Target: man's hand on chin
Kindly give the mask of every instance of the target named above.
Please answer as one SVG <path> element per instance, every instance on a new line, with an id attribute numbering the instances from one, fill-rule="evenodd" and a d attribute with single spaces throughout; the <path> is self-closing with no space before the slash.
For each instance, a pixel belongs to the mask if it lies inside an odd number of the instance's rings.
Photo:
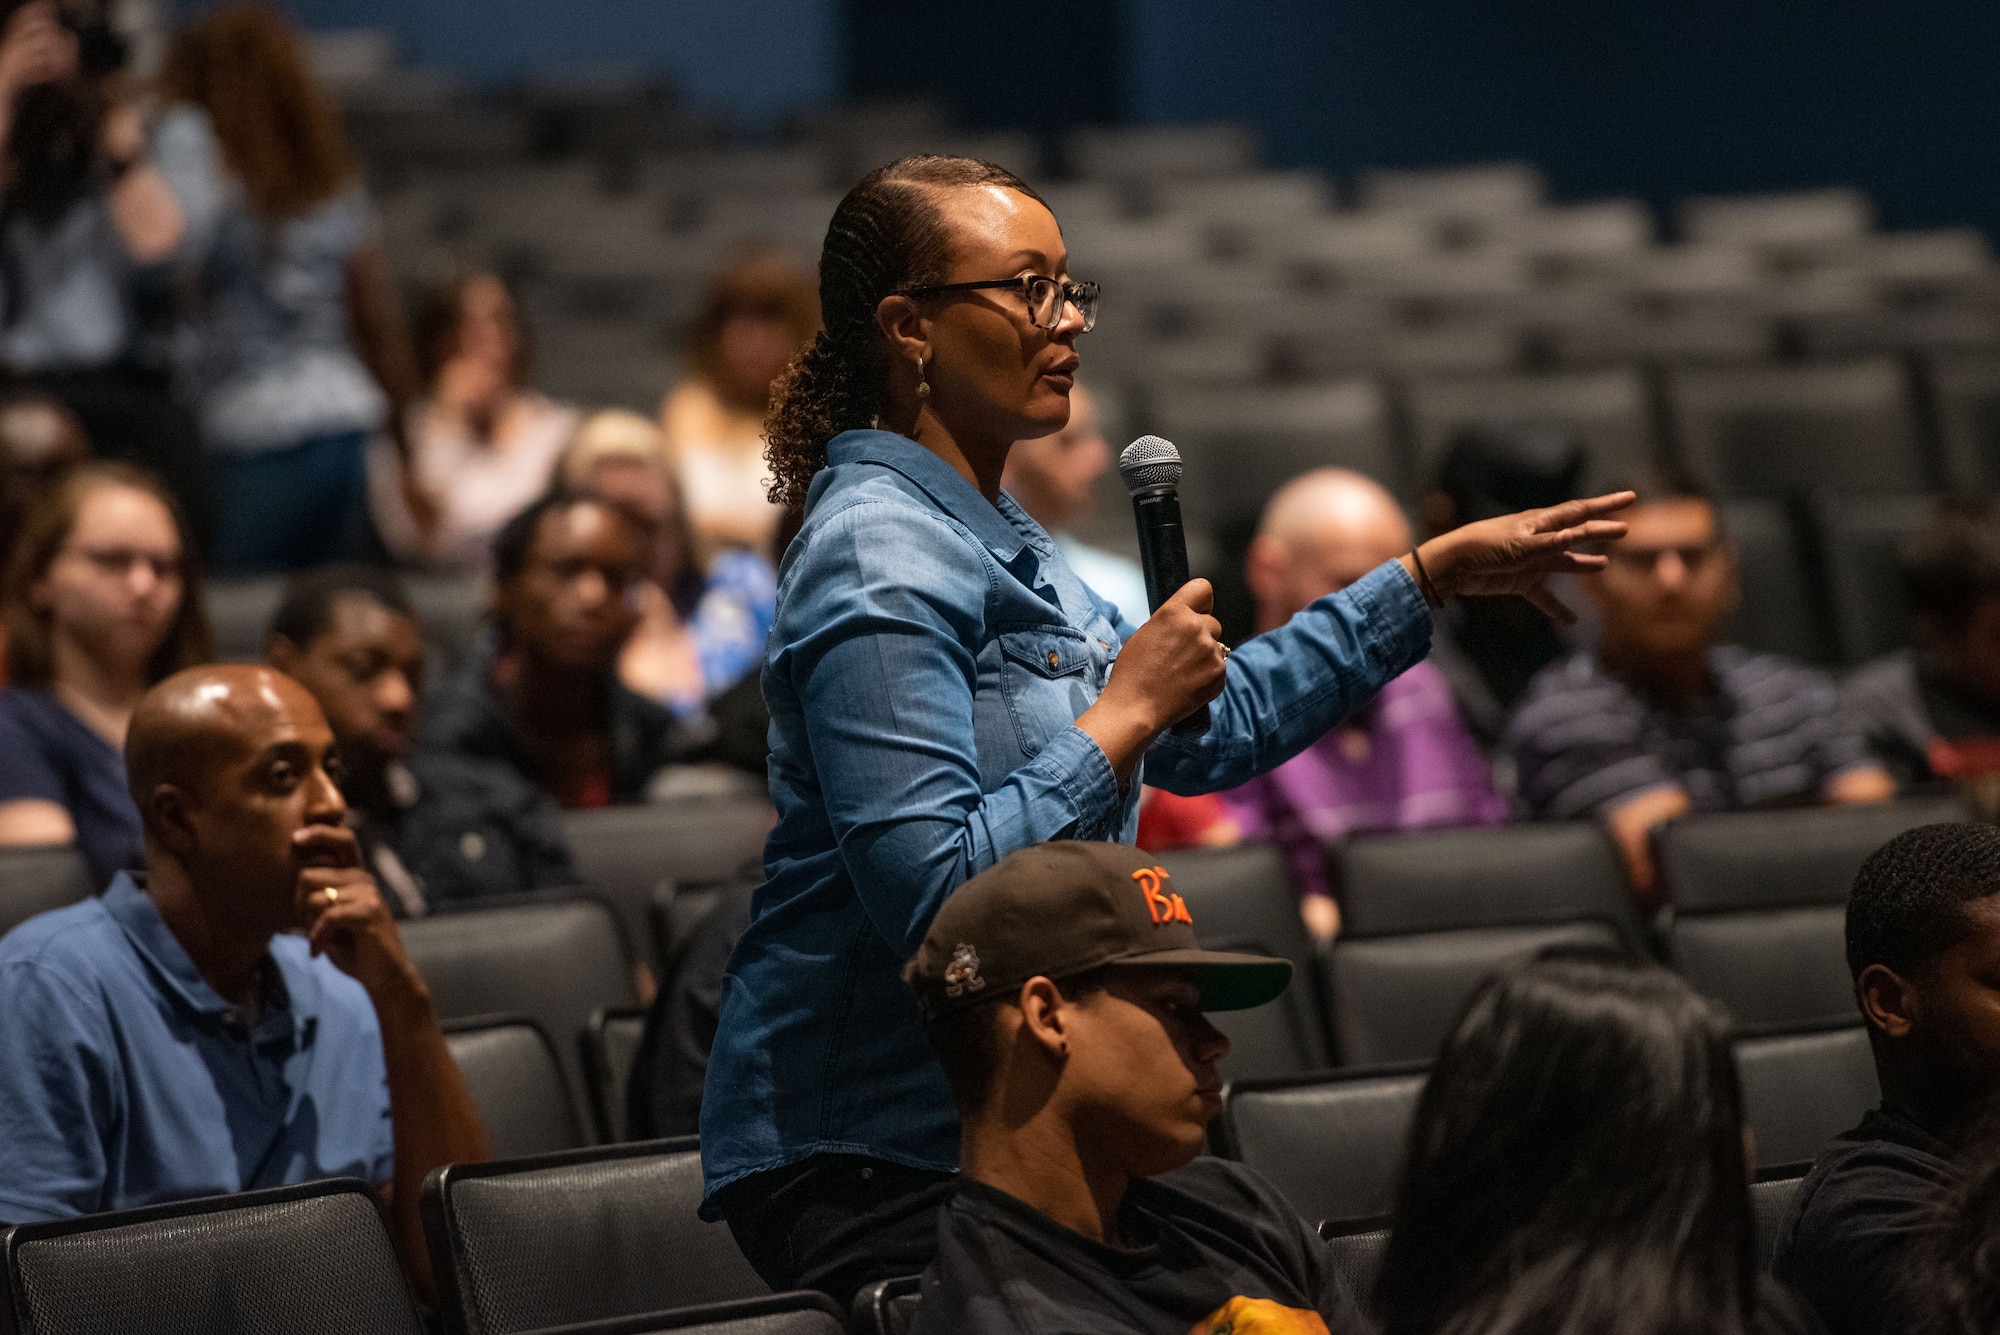
<path id="1" fill-rule="evenodd" d="M 1189 1335 L 1331 1335 L 1319 1313 L 1310 1310 L 1289 1308 L 1271 1300 L 1236 1296 L 1191 1328 Z"/>

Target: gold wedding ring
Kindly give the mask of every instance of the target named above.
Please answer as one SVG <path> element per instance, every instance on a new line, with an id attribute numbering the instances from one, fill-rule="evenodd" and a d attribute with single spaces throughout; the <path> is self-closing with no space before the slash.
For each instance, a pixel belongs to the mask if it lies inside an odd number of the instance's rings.
<path id="1" fill-rule="evenodd" d="M 339 892 L 337 888 L 328 886 L 325 890 L 326 899 L 329 906 L 337 903 L 339 896 Z"/>

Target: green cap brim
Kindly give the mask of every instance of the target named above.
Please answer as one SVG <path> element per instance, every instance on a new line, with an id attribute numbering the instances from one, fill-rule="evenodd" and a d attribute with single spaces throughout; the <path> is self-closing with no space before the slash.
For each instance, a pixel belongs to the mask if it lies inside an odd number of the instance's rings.
<path id="1" fill-rule="evenodd" d="M 1219 1012 L 1253 1008 L 1269 1003 L 1284 993 L 1292 977 L 1293 965 L 1289 960 L 1269 956 L 1198 949 L 1173 949 L 1126 956 L 1108 963 L 1118 966 L 1193 968 L 1201 994 L 1200 1003 L 1202 1011 Z"/>

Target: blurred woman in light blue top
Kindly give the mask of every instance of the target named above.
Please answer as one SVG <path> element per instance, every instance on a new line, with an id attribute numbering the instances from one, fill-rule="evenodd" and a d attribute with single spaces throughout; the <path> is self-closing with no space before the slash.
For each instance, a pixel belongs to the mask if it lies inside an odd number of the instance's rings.
<path id="1" fill-rule="evenodd" d="M 371 434 L 387 430 L 400 443 L 402 409 L 415 390 L 414 362 L 376 235 L 376 221 L 334 112 L 309 72 L 294 36 L 279 15 L 260 6 L 226 5 L 177 36 L 160 77 L 168 107 L 156 129 L 155 154 L 187 221 L 182 251 L 189 292 L 178 349 L 179 372 L 198 412 L 216 475 L 219 517 L 213 563 L 218 573 L 245 574 L 311 567 L 352 554 L 368 535 L 365 447 Z M 414 493 L 411 505 L 421 524 L 433 521 L 436 507 Z"/>

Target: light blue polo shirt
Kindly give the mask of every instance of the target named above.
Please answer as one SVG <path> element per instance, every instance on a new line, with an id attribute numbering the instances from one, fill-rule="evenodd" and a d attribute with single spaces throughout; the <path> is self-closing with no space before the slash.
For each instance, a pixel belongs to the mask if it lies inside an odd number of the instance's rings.
<path id="1" fill-rule="evenodd" d="M 133 875 L 120 872 L 102 897 L 37 916 L 0 939 L 0 1222 L 29 1222 L 341 1176 L 382 1183 L 393 1176 L 393 1148 L 387 1080 L 377 1019 L 362 986 L 291 935 L 272 939 L 261 1016 L 250 1029 L 204 980 Z"/>

